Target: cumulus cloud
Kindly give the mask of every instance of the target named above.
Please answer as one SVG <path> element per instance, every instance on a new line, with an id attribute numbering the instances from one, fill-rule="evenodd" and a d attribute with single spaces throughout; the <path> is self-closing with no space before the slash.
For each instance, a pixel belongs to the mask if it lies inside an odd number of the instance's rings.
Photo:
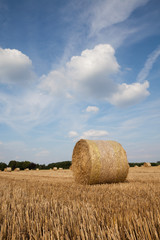
<path id="1" fill-rule="evenodd" d="M 76 56 L 72 57 L 70 62 L 66 64 L 67 70 L 68 79 L 70 79 L 70 85 L 73 91 L 77 94 L 81 96 L 90 97 L 103 98 L 107 94 L 111 92 L 116 89 L 116 85 L 111 79 L 111 75 L 117 73 L 120 67 L 116 60 L 115 55 L 114 57 L 115 52 L 111 45 L 105 44 L 101 44 L 96 46 L 92 49 L 83 51 L 80 56 Z"/>
<path id="2" fill-rule="evenodd" d="M 68 135 L 69 135 L 70 138 L 73 138 L 78 136 L 78 133 L 75 131 L 70 131 Z"/>
<path id="3" fill-rule="evenodd" d="M 15 49 L 4 49 L 0 48 L 0 83 L 6 84 L 22 83 L 25 81 L 23 80 L 27 80 L 31 81 L 35 76 L 32 70 L 32 62 L 29 58 L 29 57 L 24 54 L 20 51 Z"/>
<path id="4" fill-rule="evenodd" d="M 81 56 L 74 56 L 70 59 L 72 60 L 66 64 L 67 66 L 67 70 L 69 74 L 73 78 L 80 79 L 81 81 L 89 78 L 99 73 L 103 72 L 108 75 L 111 73 L 116 72 L 119 68 L 119 66 L 114 55 L 116 53 L 115 52 L 111 45 L 107 44 L 99 44 L 101 45 L 97 45 L 92 49 L 87 49 L 83 51 L 82 50 Z"/>
<path id="5" fill-rule="evenodd" d="M 133 105 L 141 101 L 146 98 L 150 94 L 147 89 L 148 87 L 149 89 L 149 83 L 150 82 L 146 81 L 145 82 L 141 84 L 142 83 L 134 83 L 129 85 L 125 83 L 124 83 L 120 85 L 119 84 L 118 91 L 114 93 L 113 94 L 109 99 L 108 97 L 108 101 L 112 104 L 117 106 L 124 107 L 128 106 Z"/>
<path id="6" fill-rule="evenodd" d="M 114 80 L 116 75 L 119 71 L 120 67 L 116 59 L 114 49 L 109 44 L 101 44 L 96 46 L 92 49 L 83 51 L 80 56 L 73 56 L 69 62 L 62 68 L 52 71 L 46 76 L 42 76 L 34 89 L 28 89 L 24 88 L 15 94 L 9 93 L 2 90 L 0 92 L 0 121 L 18 129 L 30 128 L 47 121 L 49 122 L 57 117 L 56 111 L 61 112 L 58 107 L 61 101 L 62 105 L 73 104 L 78 100 L 91 102 L 97 100 L 106 101 L 116 106 L 128 106 L 139 102 L 149 95 L 148 89 L 149 85 L 147 81 L 143 83 L 135 83 L 129 84 L 125 83 L 119 84 Z M 24 77 L 20 78 L 21 74 L 26 76 L 26 71 L 31 72 L 32 63 L 29 58 L 18 50 L 4 49 L 0 49 L 0 83 L 7 83 L 10 85 L 11 81 L 15 83 L 25 78 Z M 88 106 L 85 112 L 98 112 L 99 109 L 95 106 Z M 77 133 L 70 132 L 71 137 Z M 4 61 L 1 60 L 3 56 Z"/>
<path id="7" fill-rule="evenodd" d="M 93 129 L 83 132 L 81 137 L 80 138 L 88 139 L 92 139 L 93 138 L 98 139 L 102 138 L 107 137 L 109 133 L 107 131 L 103 130 L 96 130 Z"/>
<path id="8" fill-rule="evenodd" d="M 89 106 L 86 108 L 86 112 L 92 112 L 97 113 L 99 110 L 99 108 L 95 106 Z"/>
<path id="9" fill-rule="evenodd" d="M 65 67 L 58 70 L 50 72 L 47 76 L 43 76 L 40 86 L 41 89 L 46 90 L 55 95 L 57 92 L 63 94 L 67 92 L 70 96 L 79 94 L 81 96 L 94 96 L 102 98 L 108 93 L 108 94 L 116 88 L 115 84 L 110 78 L 111 75 L 117 73 L 119 69 L 119 64 L 118 64 L 114 55 L 115 53 L 114 49 L 110 45 L 106 44 L 101 44 L 96 46 L 92 49 L 88 49 L 82 52 L 80 56 L 73 56 L 69 62 L 67 62 Z"/>
<path id="10" fill-rule="evenodd" d="M 70 99 L 80 98 L 81 99 L 92 99 L 105 100 L 114 105 L 119 106 L 128 106 L 139 102 L 149 95 L 147 88 L 149 87 L 149 83 L 147 82 L 141 84 L 136 82 L 131 84 L 124 83 L 120 84 L 116 83 L 114 78 L 118 72 L 120 67 L 117 61 L 115 56 L 115 52 L 111 45 L 107 44 L 101 44 L 96 46 L 92 49 L 88 49 L 82 52 L 80 56 L 73 56 L 69 62 L 67 62 L 65 67 L 63 68 L 49 73 L 48 76 L 43 76 L 42 81 L 39 87 L 42 90 L 48 91 L 55 96 L 61 96 L 67 97 L 68 95 Z M 98 111 L 89 107 L 86 111 Z"/>

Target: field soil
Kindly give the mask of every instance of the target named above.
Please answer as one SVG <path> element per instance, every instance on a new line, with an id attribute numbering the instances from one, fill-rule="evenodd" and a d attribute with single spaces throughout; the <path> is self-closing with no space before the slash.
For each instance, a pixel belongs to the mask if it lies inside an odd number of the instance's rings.
<path id="1" fill-rule="evenodd" d="M 114 184 L 88 185 L 75 184 L 71 170 L 62 170 L 56 171 L 50 170 L 10 172 L 0 172 L 0 240 L 42 240 L 71 240 L 69 239 L 88 240 L 127 240 L 160 240 L 160 167 L 140 167 L 138 168 L 130 168 L 127 180 L 123 183 Z"/>

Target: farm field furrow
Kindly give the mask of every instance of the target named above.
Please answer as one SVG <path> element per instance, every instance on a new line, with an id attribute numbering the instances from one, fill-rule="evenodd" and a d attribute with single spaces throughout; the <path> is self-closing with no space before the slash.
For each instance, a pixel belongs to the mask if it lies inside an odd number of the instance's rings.
<path id="1" fill-rule="evenodd" d="M 29 171 L 11 172 L 0 172 L 0 240 L 28 240 L 26 239 L 37 240 L 58 240 L 81 239 L 92 240 L 96 239 L 105 240 L 158 240 L 160 239 L 160 167 L 152 167 L 148 168 L 143 167 L 139 168 L 130 168 L 128 177 L 124 183 L 112 184 L 90 185 L 80 185 L 75 183 L 71 170 L 52 171 L 52 170 Z"/>

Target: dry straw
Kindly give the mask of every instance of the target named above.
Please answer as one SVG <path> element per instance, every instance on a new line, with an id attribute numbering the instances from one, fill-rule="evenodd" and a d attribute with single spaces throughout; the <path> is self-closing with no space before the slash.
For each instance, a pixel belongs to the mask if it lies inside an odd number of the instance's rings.
<path id="1" fill-rule="evenodd" d="M 126 153 L 120 143 L 114 141 L 92 140 L 88 140 L 82 139 L 77 142 L 74 148 L 72 158 L 72 169 L 76 182 L 84 184 L 110 183 L 123 182 L 126 178 L 128 173 L 129 167 Z"/>
<path id="2" fill-rule="evenodd" d="M 138 166 L 136 165 L 133 167 L 138 168 Z"/>
<path id="3" fill-rule="evenodd" d="M 72 165 L 68 168 L 71 170 L 72 170 Z"/>
<path id="4" fill-rule="evenodd" d="M 12 170 L 12 168 L 10 167 L 8 167 L 3 170 L 6 172 L 11 172 Z"/>
<path id="5" fill-rule="evenodd" d="M 126 153 L 122 146 L 117 142 L 113 141 L 93 140 L 86 140 L 82 139 L 77 142 L 74 148 L 72 158 L 72 169 L 74 177 L 76 182 L 83 184 L 91 184 L 110 183 L 123 182 L 126 178 L 128 173 L 129 167 Z"/>
<path id="6" fill-rule="evenodd" d="M 20 171 L 20 168 L 15 168 L 14 171 Z"/>
<path id="7" fill-rule="evenodd" d="M 151 163 L 147 162 L 146 162 L 142 165 L 145 167 L 151 167 Z"/>
<path id="8" fill-rule="evenodd" d="M 53 170 L 56 171 L 57 171 L 57 167 L 54 167 Z"/>

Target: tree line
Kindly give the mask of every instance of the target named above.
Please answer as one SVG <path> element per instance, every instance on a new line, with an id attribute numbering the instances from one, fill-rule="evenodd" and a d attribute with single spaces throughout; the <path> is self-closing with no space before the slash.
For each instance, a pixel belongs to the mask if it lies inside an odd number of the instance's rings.
<path id="1" fill-rule="evenodd" d="M 71 165 L 71 161 L 66 161 L 54 163 L 51 163 L 47 165 L 43 164 L 39 164 L 28 161 L 21 161 L 11 160 L 8 164 L 1 162 L 0 163 L 0 170 L 2 170 L 2 171 L 7 167 L 11 167 L 13 171 L 16 168 L 20 168 L 20 170 L 25 170 L 23 169 L 29 168 L 30 170 L 32 169 L 34 170 L 38 168 L 41 169 L 46 169 L 46 170 L 54 167 L 66 169 L 70 169 L 69 168 Z"/>
<path id="2" fill-rule="evenodd" d="M 136 166 L 137 165 L 139 167 L 143 165 L 144 163 L 145 162 L 136 163 L 132 162 L 134 163 L 129 163 L 129 166 L 132 167 Z M 158 162 L 150 162 L 151 164 L 151 166 L 159 166 L 160 165 L 160 161 L 156 161 Z"/>
<path id="3" fill-rule="evenodd" d="M 1 162 L 0 163 L 0 170 L 2 170 L 2 171 L 7 167 L 11 167 L 13 171 L 16 168 L 20 168 L 20 170 L 23 170 L 27 168 L 32 169 L 34 170 L 38 168 L 43 170 L 46 169 L 46 170 L 52 168 L 56 167 L 58 168 L 69 169 L 71 165 L 71 161 L 64 161 L 55 163 L 51 163 L 47 165 L 43 164 L 39 164 L 28 161 L 21 161 L 11 160 L 8 164 Z M 136 165 L 140 167 L 140 166 L 144 164 L 144 162 L 140 162 L 142 163 L 129 163 L 129 164 L 130 167 L 134 167 Z M 151 166 L 158 166 L 160 165 L 160 161 L 156 162 L 151 162 Z"/>

